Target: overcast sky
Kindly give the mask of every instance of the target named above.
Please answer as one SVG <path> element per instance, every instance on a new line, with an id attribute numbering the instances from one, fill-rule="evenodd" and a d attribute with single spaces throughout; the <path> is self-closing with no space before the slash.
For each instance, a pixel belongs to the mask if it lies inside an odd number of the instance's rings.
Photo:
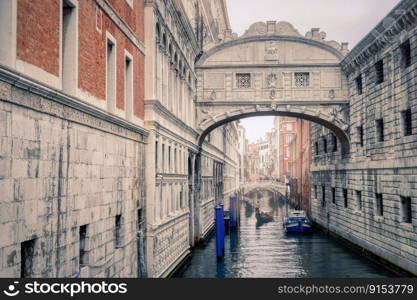
<path id="1" fill-rule="evenodd" d="M 335 40 L 339 42 L 348 42 L 350 50 L 401 0 L 282 0 L 226 0 L 227 2 L 232 30 L 241 36 L 249 26 L 255 22 L 272 20 L 281 21 L 287 21 L 293 24 L 296 29 L 303 35 L 312 28 L 317 27 L 328 34 L 326 40 Z M 260 117 L 254 118 L 243 119 L 241 123 L 245 126 L 248 139 L 253 141 L 264 135 L 266 131 L 273 127 L 273 117 Z"/>

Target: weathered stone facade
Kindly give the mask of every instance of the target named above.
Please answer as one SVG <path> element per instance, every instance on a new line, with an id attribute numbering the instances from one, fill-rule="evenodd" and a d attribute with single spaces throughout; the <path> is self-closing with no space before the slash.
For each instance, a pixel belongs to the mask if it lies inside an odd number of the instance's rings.
<path id="1" fill-rule="evenodd" d="M 148 132 L 142 127 L 144 110 L 143 96 L 144 48 L 143 1 L 89 0 L 32 0 L 5 0 L 0 2 L 0 37 L 4 43 L 0 50 L 0 232 L 0 277 L 136 277 L 144 272 L 137 266 L 142 246 L 136 236 L 141 229 L 145 192 L 145 145 Z"/>
<path id="2" fill-rule="evenodd" d="M 146 67 L 145 123 L 150 132 L 147 149 L 147 166 L 146 173 L 147 191 L 146 216 L 147 220 L 146 241 L 148 277 L 165 277 L 170 275 L 175 269 L 190 253 L 190 247 L 209 233 L 214 224 L 214 204 L 223 200 L 223 185 L 219 184 L 225 175 L 225 185 L 229 189 L 228 193 L 236 189 L 237 157 L 229 154 L 229 148 L 237 148 L 237 142 L 230 139 L 237 139 L 237 127 L 228 125 L 213 131 L 210 138 L 198 144 L 199 133 L 195 125 L 195 95 L 196 87 L 195 60 L 207 42 L 207 37 L 216 37 L 224 28 L 217 28 L 214 24 L 214 19 L 223 18 L 224 1 L 202 1 L 169 1 L 147 0 L 145 9 L 146 43 L 147 54 Z M 203 14 L 204 8 L 208 14 Z"/>
<path id="3" fill-rule="evenodd" d="M 67 96 L 58 93 L 50 94 L 43 87 L 21 80 L 19 86 L 10 82 L 19 78 L 11 72 L 7 74 L 7 81 L 0 82 L 1 162 L 0 186 L 1 194 L 0 205 L 2 234 L 0 240 L 1 265 L 0 272 L 1 277 L 64 277 L 77 276 L 80 271 L 82 277 L 136 277 L 138 273 L 136 236 L 137 212 L 144 202 L 144 146 L 145 131 L 133 131 L 123 126 L 123 122 L 117 124 L 111 118 L 107 120 L 56 101 L 72 101 Z M 121 215 L 120 243 L 116 244 L 115 217 Z M 80 227 L 86 226 L 85 246 L 80 246 Z M 26 243 L 33 243 L 31 257 L 26 257 L 22 252 L 27 252 Z M 85 251 L 84 261 L 80 263 L 80 247 Z M 33 93 L 33 89 L 38 89 L 39 93 Z M 2 81 L 6 74 L 2 72 Z M 85 104 L 77 103 L 81 107 Z"/>
<path id="4" fill-rule="evenodd" d="M 322 226 L 374 254 L 412 273 L 417 274 L 417 202 L 416 177 L 417 171 L 416 124 L 415 120 L 417 99 L 417 2 L 404 0 L 395 9 L 348 54 L 341 64 L 348 79 L 350 100 L 349 125 L 349 137 L 351 144 L 351 151 L 349 155 L 341 155 L 340 150 L 332 151 L 335 140 L 331 132 L 317 125 L 313 126 L 312 202 L 311 207 L 313 219 Z"/>

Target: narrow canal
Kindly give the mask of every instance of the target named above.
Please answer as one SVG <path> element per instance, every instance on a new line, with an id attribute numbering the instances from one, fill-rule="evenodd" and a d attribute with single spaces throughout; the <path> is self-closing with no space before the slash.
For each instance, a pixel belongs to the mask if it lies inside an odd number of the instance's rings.
<path id="1" fill-rule="evenodd" d="M 217 263 L 215 255 L 215 237 L 211 238 L 202 246 L 195 250 L 189 264 L 177 273 L 175 277 L 192 278 L 294 278 L 310 277 L 315 278 L 338 277 L 395 277 L 393 273 L 359 255 L 322 232 L 315 232 L 309 235 L 286 235 L 282 227 L 282 219 L 287 209 L 285 203 L 269 198 L 263 198 L 259 203 L 262 210 L 271 212 L 274 216 L 274 220 L 266 223 L 257 221 L 254 207 L 248 203 L 241 203 L 241 225 L 238 231 L 228 233 L 226 240 L 225 260 Z"/>

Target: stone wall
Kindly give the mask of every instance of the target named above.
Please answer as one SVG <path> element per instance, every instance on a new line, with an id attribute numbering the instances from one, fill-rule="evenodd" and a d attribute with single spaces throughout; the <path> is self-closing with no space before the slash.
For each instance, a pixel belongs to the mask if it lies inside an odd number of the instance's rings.
<path id="1" fill-rule="evenodd" d="M 83 104 L 58 93 L 44 90 L 41 86 L 32 85 L 28 80 L 25 87 L 18 87 L 0 80 L 0 232 L 0 277 L 69 277 L 73 276 L 90 277 L 137 277 L 137 251 L 136 238 L 138 209 L 142 207 L 144 192 L 144 139 L 146 132 L 133 131 L 115 123 L 115 119 L 108 115 L 107 121 L 84 111 L 70 107 L 76 105 L 83 108 Z M 81 228 L 86 224 L 85 237 L 81 237 Z M 82 248 L 84 261 L 80 265 L 80 252 Z M 63 104 L 56 100 L 67 101 L 68 105 Z M 25 85 L 22 77 L 20 84 Z M 43 94 L 29 91 L 34 90 Z M 119 214 L 118 225 L 116 220 Z"/>
<path id="2" fill-rule="evenodd" d="M 332 152 L 332 137 L 329 131 L 315 125 L 313 131 L 312 200 L 311 206 L 313 219 L 321 225 L 393 264 L 412 273 L 417 274 L 417 139 L 417 125 L 415 118 L 417 111 L 417 52 L 416 1 L 401 1 L 400 7 L 393 10 L 385 20 L 390 20 L 391 27 L 384 28 L 384 20 L 341 62 L 348 78 L 350 99 L 350 134 L 351 150 L 349 155 L 341 155 L 340 150 Z M 383 79 L 381 83 L 377 82 L 376 62 L 383 61 Z M 409 109 L 411 113 L 410 132 L 406 132 L 407 123 L 404 112 Z M 407 63 L 404 47 L 409 43 L 411 52 L 410 59 Z M 377 120 L 383 119 L 382 130 L 378 128 Z M 358 77 L 362 79 L 362 88 L 358 87 Z M 328 152 L 324 152 L 325 138 L 327 142 Z M 362 125 L 363 135 L 359 129 Z M 318 154 L 314 153 L 318 146 Z"/>

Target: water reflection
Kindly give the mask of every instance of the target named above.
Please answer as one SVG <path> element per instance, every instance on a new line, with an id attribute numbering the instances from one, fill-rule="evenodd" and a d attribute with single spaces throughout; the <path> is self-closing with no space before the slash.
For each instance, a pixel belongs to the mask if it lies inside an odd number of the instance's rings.
<path id="1" fill-rule="evenodd" d="M 281 222 L 287 208 L 282 198 L 275 199 L 268 197 L 259 197 L 255 199 L 247 199 L 241 205 L 241 225 L 239 230 L 235 232 L 229 232 L 225 240 L 226 248 L 225 259 L 221 262 L 216 262 L 215 251 L 215 241 L 213 237 L 203 247 L 196 249 L 191 260 L 191 264 L 176 275 L 180 277 L 201 277 L 205 278 L 216 277 L 220 278 L 229 277 L 282 278 L 317 277 L 390 277 L 395 275 L 372 263 L 319 232 L 309 235 L 285 235 Z M 273 219 L 265 222 L 256 218 L 256 204 L 261 211 L 272 214 Z"/>

